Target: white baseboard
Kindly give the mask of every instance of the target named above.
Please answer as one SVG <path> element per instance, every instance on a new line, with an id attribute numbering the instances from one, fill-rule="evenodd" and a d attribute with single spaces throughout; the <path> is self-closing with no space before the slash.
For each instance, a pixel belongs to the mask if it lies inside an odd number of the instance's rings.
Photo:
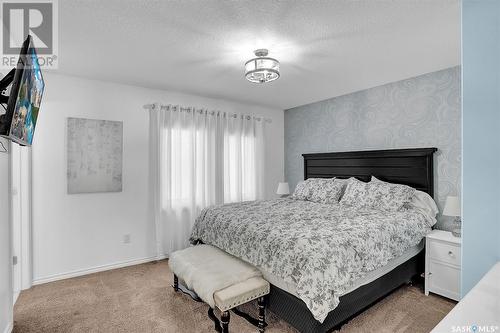
<path id="1" fill-rule="evenodd" d="M 165 255 L 155 256 L 136 259 L 97 266 L 85 269 L 77 270 L 64 273 L 56 274 L 44 277 L 38 278 L 33 280 L 33 285 L 37 285 L 80 276 L 81 276 L 104 271 L 136 265 L 158 260 L 166 259 L 169 256 Z"/>
<path id="2" fill-rule="evenodd" d="M 10 322 L 7 326 L 4 331 L 4 333 L 11 333 L 13 330 L 13 322 Z"/>

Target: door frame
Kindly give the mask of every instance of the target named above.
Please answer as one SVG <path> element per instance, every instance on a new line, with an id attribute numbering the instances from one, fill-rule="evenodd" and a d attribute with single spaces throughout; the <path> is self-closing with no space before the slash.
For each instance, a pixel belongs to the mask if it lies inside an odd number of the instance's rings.
<path id="1" fill-rule="evenodd" d="M 32 155 L 30 147 L 23 147 L 13 144 L 11 146 L 10 163 L 11 189 L 10 187 L 11 199 L 12 245 L 13 267 L 13 293 L 14 297 L 13 302 L 15 303 L 20 292 L 31 287 L 33 279 L 32 270 L 32 170 Z M 17 263 L 14 262 L 14 257 L 17 257 Z"/>

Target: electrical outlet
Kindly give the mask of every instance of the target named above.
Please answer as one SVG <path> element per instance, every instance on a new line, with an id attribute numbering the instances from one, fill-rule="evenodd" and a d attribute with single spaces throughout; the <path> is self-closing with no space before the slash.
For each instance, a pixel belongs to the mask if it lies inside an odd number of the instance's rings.
<path id="1" fill-rule="evenodd" d="M 131 243 L 131 236 L 130 234 L 126 234 L 124 235 L 123 236 L 123 243 L 127 244 Z"/>

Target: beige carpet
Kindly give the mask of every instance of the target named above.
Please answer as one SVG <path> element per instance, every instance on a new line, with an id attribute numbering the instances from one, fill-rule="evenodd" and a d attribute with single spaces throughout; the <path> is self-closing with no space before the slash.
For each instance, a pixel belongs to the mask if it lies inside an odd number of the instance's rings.
<path id="1" fill-rule="evenodd" d="M 172 277 L 165 260 L 158 263 L 149 263 L 36 286 L 21 293 L 14 310 L 15 314 L 14 333 L 27 332 L 170 332 L 213 332 L 213 324 L 207 317 L 207 305 L 195 302 L 182 293 L 174 293 L 171 287 Z M 429 332 L 451 309 L 455 303 L 437 296 L 425 296 L 419 287 L 404 286 L 370 308 L 343 326 L 341 332 Z M 296 332 L 293 328 L 275 316 L 268 312 L 268 328 L 265 332 Z M 231 332 L 257 332 L 255 328 L 236 315 L 231 315 Z M 254 310 L 253 304 L 245 306 L 245 310 Z"/>

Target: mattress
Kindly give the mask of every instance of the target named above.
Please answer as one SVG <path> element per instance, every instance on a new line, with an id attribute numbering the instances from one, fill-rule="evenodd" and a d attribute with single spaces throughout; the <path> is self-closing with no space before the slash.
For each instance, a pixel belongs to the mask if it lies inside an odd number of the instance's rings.
<path id="1" fill-rule="evenodd" d="M 424 247 L 424 239 L 420 243 L 407 249 L 402 255 L 392 259 L 384 266 L 378 268 L 372 271 L 360 279 L 354 280 L 349 289 L 344 292 L 340 296 L 347 294 L 358 288 L 371 282 L 386 274 L 398 266 L 407 261 L 419 253 Z M 268 282 L 277 287 L 299 298 L 296 291 L 297 287 L 292 283 L 285 281 L 279 277 L 261 269 L 263 276 Z"/>

